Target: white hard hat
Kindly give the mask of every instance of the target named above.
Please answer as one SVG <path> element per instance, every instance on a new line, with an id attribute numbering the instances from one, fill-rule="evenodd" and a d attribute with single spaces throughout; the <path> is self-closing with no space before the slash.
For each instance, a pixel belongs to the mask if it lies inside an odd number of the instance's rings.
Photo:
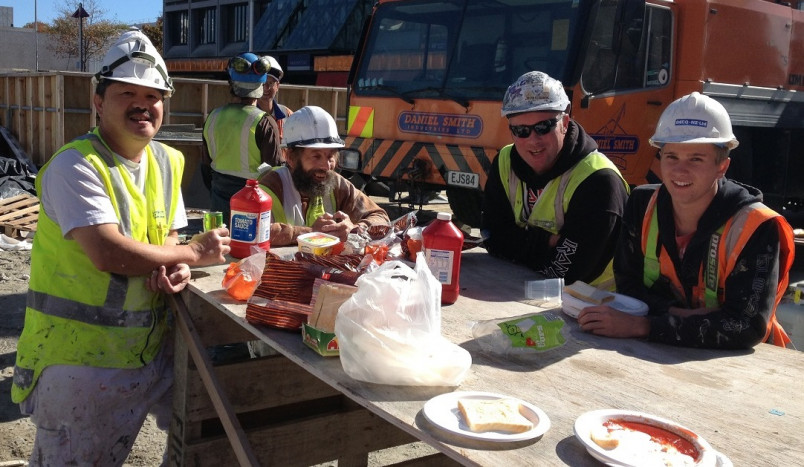
<path id="1" fill-rule="evenodd" d="M 339 136 L 336 123 L 330 114 L 319 106 L 305 106 L 288 116 L 284 121 L 284 133 L 282 146 L 289 147 L 330 148 L 344 148 L 344 142 Z"/>
<path id="2" fill-rule="evenodd" d="M 561 82 L 542 72 L 532 71 L 521 76 L 512 84 L 507 89 L 503 99 L 502 116 L 506 117 L 510 115 L 528 112 L 553 111 L 564 112 L 571 105 L 568 97 Z"/>
<path id="3" fill-rule="evenodd" d="M 710 143 L 724 146 L 734 150 L 739 144 L 733 133 L 730 118 L 724 106 L 712 98 L 701 94 L 697 92 L 693 92 L 674 101 L 665 109 L 660 118 L 654 135 L 649 139 L 649 143 L 653 146 L 661 148 L 665 143 Z"/>
<path id="4" fill-rule="evenodd" d="M 134 28 L 123 33 L 112 46 L 103 59 L 101 69 L 92 79 L 97 83 L 106 79 L 149 87 L 165 91 L 165 97 L 170 97 L 174 90 L 171 79 L 168 75 L 165 62 L 151 42 L 149 38 L 138 29 Z"/>
<path id="5" fill-rule="evenodd" d="M 281 81 L 284 73 L 279 63 L 274 57 L 270 56 L 261 57 L 269 63 L 269 69 L 267 73 L 269 77 L 273 78 L 277 82 Z"/>

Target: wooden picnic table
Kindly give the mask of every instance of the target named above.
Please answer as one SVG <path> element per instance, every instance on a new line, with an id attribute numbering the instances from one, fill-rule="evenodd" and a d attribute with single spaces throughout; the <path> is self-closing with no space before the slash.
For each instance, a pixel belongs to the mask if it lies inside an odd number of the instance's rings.
<path id="1" fill-rule="evenodd" d="M 310 465 L 338 458 L 340 465 L 366 465 L 366 452 L 419 440 L 435 447 L 442 455 L 421 460 L 421 465 L 591 465 L 600 465 L 574 436 L 573 424 L 580 415 L 596 409 L 635 410 L 666 418 L 692 429 L 737 465 L 800 465 L 804 456 L 804 398 L 800 396 L 804 374 L 804 353 L 762 344 L 749 351 L 724 351 L 673 347 L 634 339 L 608 339 L 581 332 L 575 320 L 563 314 L 568 340 L 562 347 L 514 360 L 486 354 L 472 334 L 472 324 L 482 321 L 537 312 L 542 309 L 525 302 L 525 281 L 535 279 L 533 271 L 491 257 L 478 248 L 463 252 L 460 280 L 461 296 L 455 304 L 442 307 L 442 334 L 471 353 L 474 364 L 460 387 L 410 387 L 369 384 L 346 376 L 337 357 L 322 357 L 303 344 L 300 333 L 252 325 L 245 320 L 246 305 L 230 299 L 220 286 L 224 265 L 196 269 L 182 299 L 203 346 L 258 338 L 275 348 L 278 356 L 241 362 L 231 367 L 214 367 L 206 387 L 198 381 L 203 369 L 191 362 L 184 337 L 177 338 L 175 417 L 170 439 L 174 465 L 211 465 L 237 457 L 241 464 L 284 465 Z M 455 390 L 495 392 L 522 399 L 545 411 L 552 426 L 541 438 L 515 443 L 475 441 L 453 435 L 427 421 L 421 409 L 433 397 Z M 204 431 L 204 425 L 227 411 L 238 413 L 229 428 Z M 215 412 L 208 395 L 223 399 Z"/>

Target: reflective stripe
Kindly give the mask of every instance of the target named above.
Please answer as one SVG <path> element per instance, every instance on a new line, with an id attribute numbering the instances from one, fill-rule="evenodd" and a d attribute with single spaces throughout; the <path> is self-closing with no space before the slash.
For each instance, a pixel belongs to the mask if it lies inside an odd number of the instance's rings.
<path id="1" fill-rule="evenodd" d="M 254 107 L 255 111 L 250 112 L 246 118 L 244 123 L 240 130 L 240 172 L 243 174 L 250 174 L 252 173 L 251 169 L 249 149 L 250 147 L 249 143 L 254 140 L 254 135 L 251 127 L 255 125 L 255 121 L 263 116 L 264 112 Z M 248 179 L 252 177 L 244 177 Z"/>
<path id="2" fill-rule="evenodd" d="M 164 198 L 166 213 L 173 213 L 173 195 L 172 197 L 174 179 L 171 175 L 172 166 L 166 149 L 160 142 L 152 141 L 149 145 L 153 155 L 161 172 L 161 179 L 163 187 Z M 170 223 L 172 223 L 172 219 L 170 219 Z"/>
<path id="3" fill-rule="evenodd" d="M 120 222 L 119 226 L 121 233 L 129 237 L 132 237 L 132 231 L 130 211 L 130 206 L 131 200 L 128 192 L 125 188 L 125 184 L 119 171 L 120 165 L 116 163 L 114 156 L 110 149 L 93 133 L 88 133 L 75 139 L 80 140 L 85 139 L 89 141 L 97 153 L 107 165 L 109 169 L 109 174 L 113 181 L 112 186 L 117 203 L 116 209 Z"/>
<path id="4" fill-rule="evenodd" d="M 70 300 L 40 292 L 29 290 L 27 297 L 28 306 L 50 316 L 76 321 L 92 325 L 115 327 L 151 327 L 155 319 L 150 309 L 139 311 L 126 310 L 106 304 L 102 306 L 91 306 Z"/>

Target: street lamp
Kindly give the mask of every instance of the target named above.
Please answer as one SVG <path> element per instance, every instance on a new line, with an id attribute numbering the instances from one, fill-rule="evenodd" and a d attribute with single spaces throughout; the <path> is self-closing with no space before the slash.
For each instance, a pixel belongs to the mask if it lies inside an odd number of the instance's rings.
<path id="1" fill-rule="evenodd" d="M 79 3 L 78 8 L 72 17 L 79 19 L 79 56 L 81 71 L 84 72 L 86 71 L 86 67 L 84 57 L 83 25 L 83 19 L 90 16 L 83 8 L 82 3 Z"/>

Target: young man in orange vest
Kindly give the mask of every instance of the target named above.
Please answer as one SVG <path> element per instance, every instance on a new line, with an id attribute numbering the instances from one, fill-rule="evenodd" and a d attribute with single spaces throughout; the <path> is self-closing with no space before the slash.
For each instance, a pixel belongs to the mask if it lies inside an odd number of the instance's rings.
<path id="1" fill-rule="evenodd" d="M 788 272 L 793 261 L 794 250 L 792 229 L 782 216 L 762 204 L 760 190 L 724 178 L 730 163 L 729 151 L 738 145 L 726 109 L 712 98 L 694 92 L 671 103 L 662 115 L 650 143 L 659 149 L 663 184 L 638 187 L 629 198 L 614 262 L 617 291 L 648 303 L 649 313 L 644 317 L 631 316 L 606 306 L 587 307 L 579 314 L 578 321 L 584 331 L 612 337 L 643 337 L 653 341 L 682 346 L 733 349 L 751 348 L 762 341 L 784 346 L 791 341 L 775 319 L 775 310 L 788 285 Z"/>

